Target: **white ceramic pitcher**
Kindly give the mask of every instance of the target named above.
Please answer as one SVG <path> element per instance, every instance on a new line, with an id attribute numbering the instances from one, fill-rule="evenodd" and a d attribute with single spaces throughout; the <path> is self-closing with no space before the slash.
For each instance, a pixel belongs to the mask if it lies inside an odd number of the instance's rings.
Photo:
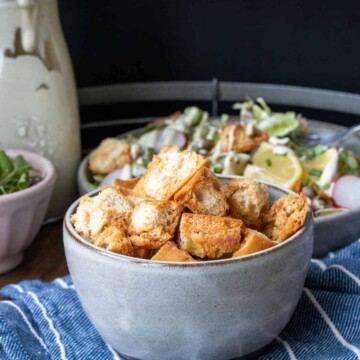
<path id="1" fill-rule="evenodd" d="M 56 0 L 0 0 L 0 147 L 7 147 L 23 149 L 39 153 L 47 157 L 54 163 L 57 173 L 57 181 L 47 217 L 58 217 L 63 215 L 66 209 L 76 196 L 76 171 L 80 158 L 80 139 L 78 105 L 71 63 L 60 25 Z"/>

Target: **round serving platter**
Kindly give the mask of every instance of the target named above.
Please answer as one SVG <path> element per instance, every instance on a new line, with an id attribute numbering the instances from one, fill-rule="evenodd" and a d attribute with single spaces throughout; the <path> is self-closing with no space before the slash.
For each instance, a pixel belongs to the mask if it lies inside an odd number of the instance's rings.
<path id="1" fill-rule="evenodd" d="M 338 249 L 360 238 L 360 203 L 358 208 L 354 210 L 339 213 L 315 219 L 315 236 L 313 257 L 321 257 L 326 255 L 330 252 Z M 82 161 L 78 169 L 78 188 L 81 196 L 93 190 L 88 183 L 88 155 Z M 335 133 L 347 129 L 343 126 L 315 120 L 308 120 L 310 131 L 326 133 Z M 352 151 L 360 157 L 360 138 L 354 134 L 346 140 L 341 146 Z M 142 133 L 143 128 L 139 128 L 134 130 L 117 135 L 118 138 L 125 138 L 129 135 L 137 136 Z M 238 121 L 238 117 L 234 117 L 230 120 Z"/>

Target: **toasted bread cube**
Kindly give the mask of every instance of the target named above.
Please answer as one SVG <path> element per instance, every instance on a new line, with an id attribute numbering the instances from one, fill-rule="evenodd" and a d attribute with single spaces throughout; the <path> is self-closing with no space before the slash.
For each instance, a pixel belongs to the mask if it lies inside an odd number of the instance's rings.
<path id="1" fill-rule="evenodd" d="M 303 225 L 305 221 L 308 208 L 307 197 L 302 193 L 294 195 L 290 194 L 282 197 L 276 201 L 275 201 L 266 217 L 266 224 L 263 232 L 273 241 L 280 242 L 284 241 L 297 232 Z"/>
<path id="2" fill-rule="evenodd" d="M 224 216 L 228 210 L 228 206 L 224 192 L 221 191 L 221 182 L 208 168 L 204 167 L 198 171 L 190 181 L 175 194 L 174 200 L 184 205 L 194 213 L 218 216 Z"/>
<path id="3" fill-rule="evenodd" d="M 139 178 L 132 178 L 134 179 L 125 180 L 119 179 L 115 179 L 113 186 L 115 189 L 119 190 L 123 189 L 127 189 L 131 190 L 135 187 L 139 180 Z"/>
<path id="4" fill-rule="evenodd" d="M 99 233 L 94 236 L 94 242 L 93 240 L 94 245 L 98 246 L 112 252 L 130 256 L 134 256 L 134 251 L 133 246 L 131 242 L 127 237 L 124 229 L 117 226 L 112 225 L 112 226 L 107 227 Z"/>
<path id="5" fill-rule="evenodd" d="M 242 221 L 237 219 L 207 215 L 184 213 L 181 218 L 178 239 L 178 244 L 180 249 L 188 251 L 192 255 L 201 258 L 206 258 L 215 259 L 220 257 L 225 254 L 232 253 L 239 248 L 244 229 Z"/>
<path id="6" fill-rule="evenodd" d="M 250 254 L 264 250 L 270 248 L 278 243 L 271 240 L 265 235 L 258 231 L 247 228 L 245 231 L 245 235 L 240 245 L 240 248 L 234 253 L 232 257 L 238 257 Z"/>
<path id="7" fill-rule="evenodd" d="M 90 222 L 90 216 L 94 219 L 96 217 L 93 215 L 91 216 L 92 210 L 94 208 L 94 204 L 93 198 L 87 196 L 83 196 L 80 198 L 80 202 L 77 208 L 75 213 L 71 216 L 70 220 L 76 231 L 80 235 L 89 241 L 91 238 L 91 228 L 89 224 Z M 92 227 L 94 228 L 94 224 Z"/>
<path id="8" fill-rule="evenodd" d="M 134 245 L 150 249 L 155 249 L 160 247 L 167 241 L 172 239 L 174 235 L 180 219 L 183 208 L 182 206 L 174 202 L 169 201 L 145 200 L 136 204 L 132 213 L 129 226 L 128 231 L 131 236 L 131 240 Z"/>
<path id="9" fill-rule="evenodd" d="M 111 187 L 107 187 L 100 192 L 97 196 L 91 197 L 85 196 L 81 197 L 80 202 L 75 213 L 71 218 L 71 222 L 77 232 L 87 240 L 90 241 L 106 227 L 115 222 L 126 222 L 132 210 L 133 206 L 129 200 L 125 196 L 125 195 Z"/>
<path id="10" fill-rule="evenodd" d="M 173 241 L 169 241 L 165 243 L 151 259 L 151 260 L 160 261 L 181 262 L 194 262 L 197 261 L 193 258 L 191 256 L 188 252 L 179 249 Z"/>
<path id="11" fill-rule="evenodd" d="M 163 147 L 160 153 L 154 156 L 152 160 L 149 164 L 146 173 L 140 179 L 134 189 L 135 194 L 142 197 L 146 197 L 159 200 L 171 200 L 176 192 L 190 180 L 200 168 L 205 166 L 208 167 L 208 161 L 194 152 L 187 151 L 187 150 L 180 152 L 178 146 L 168 145 Z"/>
<path id="12" fill-rule="evenodd" d="M 257 129 L 254 129 L 254 132 L 252 136 L 247 135 L 246 130 L 241 124 L 237 123 L 233 124 L 228 124 L 224 126 L 220 132 L 219 138 L 220 148 L 222 152 L 234 151 L 235 152 L 249 152 L 255 148 L 260 145 L 260 143 L 268 139 L 268 134 Z"/>
<path id="13" fill-rule="evenodd" d="M 125 194 L 122 193 L 111 187 L 103 190 L 96 196 L 94 197 L 95 205 L 105 210 L 110 211 L 111 220 L 114 221 L 121 219 L 126 219 L 130 214 L 133 208 L 132 202 L 128 200 Z"/>
<path id="14" fill-rule="evenodd" d="M 98 174 L 107 174 L 132 162 L 131 151 L 131 145 L 127 141 L 114 138 L 107 138 L 102 141 L 98 147 L 89 154 L 89 168 L 91 172 Z"/>
<path id="15" fill-rule="evenodd" d="M 145 248 L 134 246 L 133 247 L 134 252 L 133 256 L 138 258 L 145 259 L 149 259 L 150 254 L 150 250 Z"/>
<path id="16" fill-rule="evenodd" d="M 266 185 L 257 182 L 251 179 L 232 179 L 225 185 L 224 190 L 227 196 L 227 200 L 229 205 L 229 212 L 231 217 L 243 220 L 246 227 L 257 228 L 261 227 L 265 215 L 269 209 L 269 196 Z"/>
<path id="17" fill-rule="evenodd" d="M 119 186 L 119 182 L 117 185 L 118 186 L 111 186 L 115 189 L 120 193 L 123 194 L 130 203 L 134 206 L 138 203 L 146 199 L 145 198 L 137 196 L 134 191 L 135 190 L 130 188 Z"/>

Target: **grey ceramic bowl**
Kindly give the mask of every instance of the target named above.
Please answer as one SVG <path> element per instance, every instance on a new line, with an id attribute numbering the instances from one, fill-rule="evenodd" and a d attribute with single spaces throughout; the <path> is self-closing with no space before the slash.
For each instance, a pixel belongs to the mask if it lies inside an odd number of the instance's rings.
<path id="1" fill-rule="evenodd" d="M 336 250 L 347 245 L 351 242 L 360 238 L 360 203 L 359 208 L 350 212 L 346 212 L 315 219 L 315 228 L 314 257 L 320 257 L 325 256 L 328 252 Z M 87 179 L 88 157 L 85 157 L 79 166 L 77 179 L 78 181 L 78 188 L 81 195 L 88 193 L 92 190 L 89 185 Z M 321 132 L 337 132 L 345 129 L 345 127 L 333 124 L 313 120 L 309 120 L 310 129 Z M 360 156 L 360 138 L 354 135 L 349 138 L 343 145 L 345 148 L 350 149 Z M 134 131 L 119 135 L 119 137 L 126 137 L 127 134 L 138 134 L 140 129 Z"/>
<path id="2" fill-rule="evenodd" d="M 302 292 L 313 247 L 313 218 L 309 210 L 304 227 L 288 240 L 270 249 L 239 258 L 195 263 L 158 262 L 133 258 L 109 252 L 90 244 L 76 233 L 70 222 L 70 217 L 80 202 L 76 201 L 69 209 L 64 220 L 64 242 L 67 262 L 81 303 L 91 322 L 105 340 L 124 357 L 146 360 L 207 359 L 233 359 L 251 354 L 266 346 L 281 332 L 291 317 Z M 288 192 L 268 184 L 271 202 Z"/>

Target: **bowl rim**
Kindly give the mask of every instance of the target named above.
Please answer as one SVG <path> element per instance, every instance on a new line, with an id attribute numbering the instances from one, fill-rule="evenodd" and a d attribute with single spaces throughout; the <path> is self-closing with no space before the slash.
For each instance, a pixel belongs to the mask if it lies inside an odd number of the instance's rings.
<path id="1" fill-rule="evenodd" d="M 311 227 L 314 221 L 313 214 L 309 206 L 308 208 L 304 224 L 296 233 L 286 240 L 268 249 L 239 257 L 195 262 L 180 262 L 158 261 L 152 261 L 149 259 L 142 259 L 111 252 L 105 249 L 98 247 L 86 240 L 77 233 L 70 221 L 70 219 L 80 202 L 80 197 L 69 207 L 65 215 L 63 224 L 64 234 L 67 233 L 72 240 L 87 248 L 89 250 L 100 255 L 130 263 L 137 263 L 142 265 L 158 267 L 191 267 L 214 266 L 229 264 L 233 264 L 240 261 L 246 261 L 261 257 L 269 253 L 280 251 L 291 244 L 295 241 L 301 239 L 303 234 Z M 297 193 L 285 188 L 263 181 L 257 180 L 257 182 L 264 184 L 273 189 L 284 193 L 284 195 Z M 85 195 L 88 196 L 94 196 L 99 193 L 102 189 L 96 189 Z M 221 176 L 221 179 L 230 179 L 233 177 L 227 176 Z M 240 178 L 242 177 L 236 176 L 233 178 Z"/>
<path id="2" fill-rule="evenodd" d="M 54 165 L 48 159 L 43 156 L 36 153 L 24 150 L 11 148 L 2 148 L 8 155 L 12 156 L 23 155 L 26 160 L 33 166 L 33 161 L 37 161 L 41 164 L 36 166 L 37 170 L 43 171 L 43 179 L 38 183 L 30 187 L 13 193 L 0 195 L 0 205 L 20 198 L 29 197 L 38 193 L 43 190 L 44 187 L 52 186 L 55 182 L 56 178 L 56 173 Z"/>

